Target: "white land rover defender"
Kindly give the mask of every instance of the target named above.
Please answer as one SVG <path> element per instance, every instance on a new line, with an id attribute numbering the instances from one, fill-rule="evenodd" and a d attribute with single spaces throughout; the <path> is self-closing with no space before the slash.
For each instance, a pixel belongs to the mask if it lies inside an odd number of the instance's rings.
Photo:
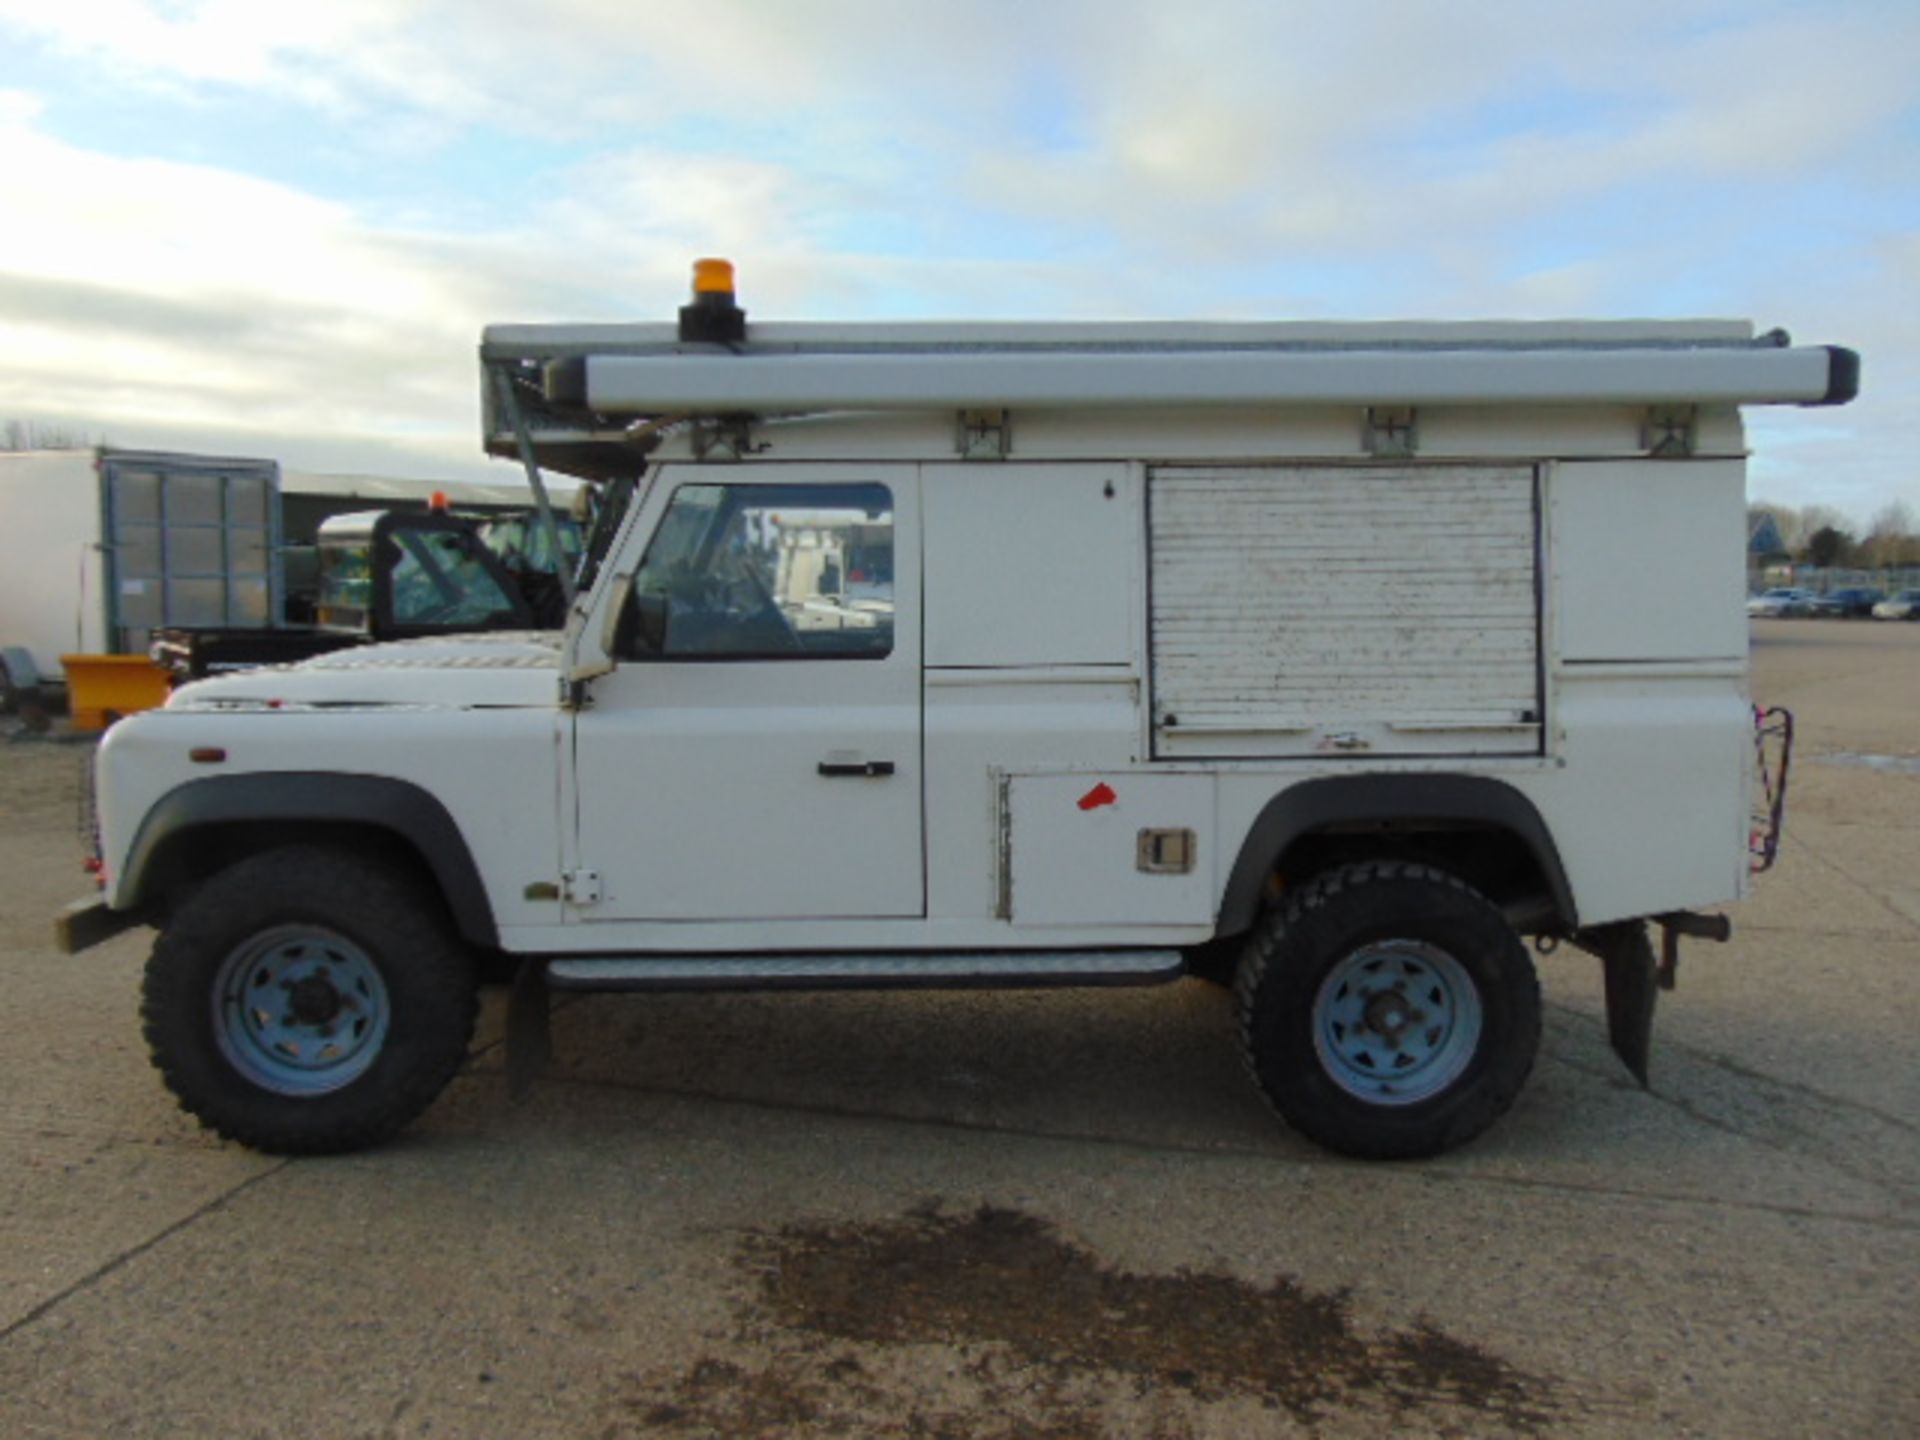
<path id="1" fill-rule="evenodd" d="M 157 1067 L 185 1107 L 220 1134 L 275 1152 L 337 1151 L 381 1141 L 426 1108 L 463 1061 L 476 1013 L 476 972 L 513 964 L 509 1073 L 522 1086 L 545 1051 L 548 990 L 1149 984 L 1196 974 L 1232 983 L 1247 1067 L 1281 1116 L 1319 1144 L 1364 1157 L 1426 1156 L 1473 1137 L 1510 1105 L 1535 1060 L 1541 1001 L 1527 942 L 1571 941 L 1603 960 L 1613 1047 L 1644 1082 L 1656 984 L 1670 983 L 1677 935 L 1727 936 L 1725 918 L 1696 912 L 1740 897 L 1780 818 L 1752 801 L 1772 770 L 1747 692 L 1742 404 L 1841 404 L 1857 390 L 1858 357 L 1730 323 L 747 325 L 726 266 L 704 261 L 678 325 L 494 326 L 482 341 L 488 449 L 542 467 L 592 479 L 604 502 L 565 632 L 402 641 L 193 684 L 110 730 L 96 761 L 100 896 L 61 921 L 69 950 L 140 922 L 160 930 L 145 977 L 144 1027 Z"/>

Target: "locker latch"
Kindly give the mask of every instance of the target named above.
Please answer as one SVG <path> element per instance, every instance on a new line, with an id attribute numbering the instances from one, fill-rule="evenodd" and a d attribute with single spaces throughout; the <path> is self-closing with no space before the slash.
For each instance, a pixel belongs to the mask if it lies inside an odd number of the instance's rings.
<path id="1" fill-rule="evenodd" d="M 1139 871 L 1152 874 L 1184 874 L 1192 871 L 1197 847 L 1195 832 L 1191 829 L 1142 829 L 1137 834 L 1137 867 Z"/>

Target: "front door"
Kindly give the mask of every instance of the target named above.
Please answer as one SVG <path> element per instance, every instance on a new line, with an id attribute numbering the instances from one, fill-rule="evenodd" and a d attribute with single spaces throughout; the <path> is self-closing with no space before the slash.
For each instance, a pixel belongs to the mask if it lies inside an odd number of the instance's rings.
<path id="1" fill-rule="evenodd" d="M 598 874 L 600 897 L 571 911 L 581 921 L 917 917 L 925 908 L 922 820 L 918 485 L 913 466 L 811 465 L 665 466 L 640 523 L 651 534 L 612 629 L 614 669 L 594 679 L 576 722 L 577 868 Z"/>

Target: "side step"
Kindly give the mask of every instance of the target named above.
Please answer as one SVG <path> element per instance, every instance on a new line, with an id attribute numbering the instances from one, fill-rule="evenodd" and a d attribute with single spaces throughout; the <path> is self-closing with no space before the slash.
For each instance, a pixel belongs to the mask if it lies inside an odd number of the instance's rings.
<path id="1" fill-rule="evenodd" d="M 554 959 L 547 966 L 547 983 L 554 989 L 574 991 L 661 991 L 803 989 L 938 989 L 1148 985 L 1175 981 L 1187 973 L 1178 950 L 1124 950 L 898 954 L 662 955 Z"/>

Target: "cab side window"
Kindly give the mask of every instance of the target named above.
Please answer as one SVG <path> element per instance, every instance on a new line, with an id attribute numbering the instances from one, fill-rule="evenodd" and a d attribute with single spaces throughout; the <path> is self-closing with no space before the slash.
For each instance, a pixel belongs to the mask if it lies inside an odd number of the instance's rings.
<path id="1" fill-rule="evenodd" d="M 894 622 L 894 519 L 890 489 L 878 484 L 786 486 L 686 484 L 676 490 L 642 561 L 621 619 L 616 649 L 622 660 L 882 658 L 892 651 Z"/>
<path id="2" fill-rule="evenodd" d="M 391 571 L 392 619 L 396 625 L 480 625 L 514 617 L 514 600 L 474 552 L 480 543 L 467 535 L 447 530 L 396 528 L 389 537 L 400 553 Z"/>

